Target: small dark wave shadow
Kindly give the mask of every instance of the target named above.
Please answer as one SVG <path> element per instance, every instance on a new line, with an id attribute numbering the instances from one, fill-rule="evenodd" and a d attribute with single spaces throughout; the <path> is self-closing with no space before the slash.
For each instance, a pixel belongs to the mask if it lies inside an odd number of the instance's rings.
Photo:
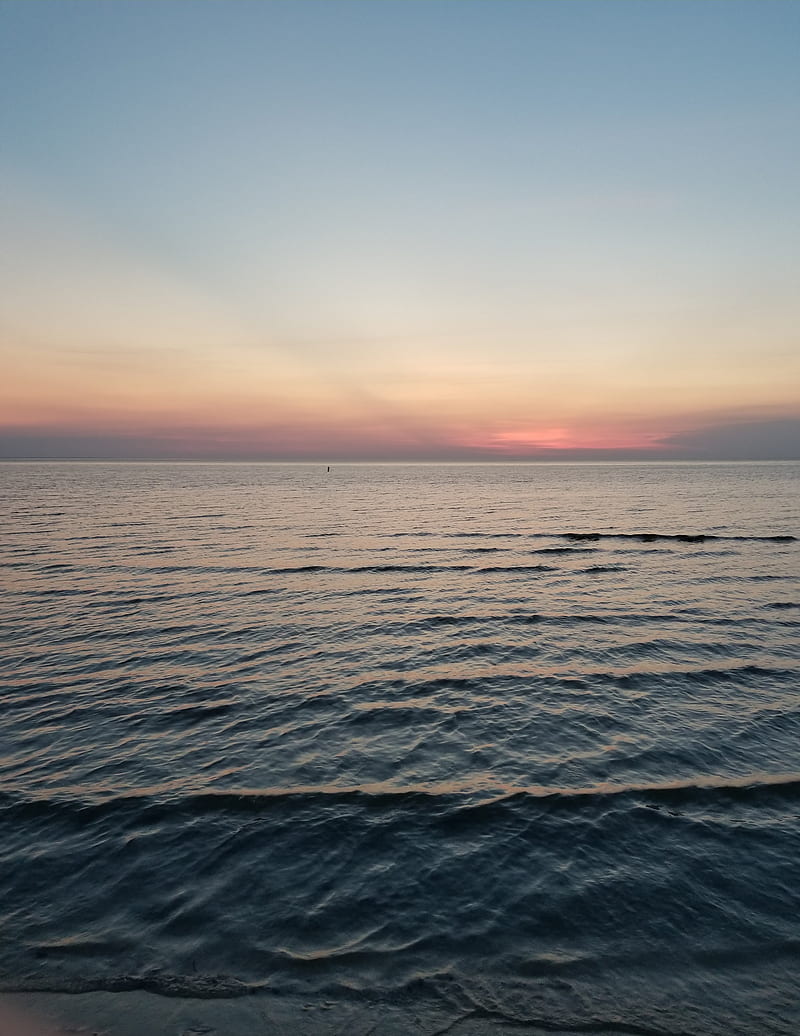
<path id="1" fill-rule="evenodd" d="M 161 720 L 162 723 L 166 722 L 170 725 L 187 726 L 194 726 L 200 722 L 230 713 L 240 704 L 236 701 L 230 699 L 229 701 L 217 702 L 207 704 L 187 705 L 174 707 L 164 714 Z"/>
<path id="2" fill-rule="evenodd" d="M 482 573 L 522 573 L 547 572 L 558 571 L 552 566 L 541 564 L 516 564 L 514 565 L 506 565 L 488 566 L 475 569 L 475 571 Z"/>
<path id="3" fill-rule="evenodd" d="M 517 564 L 482 566 L 456 563 L 447 564 L 383 563 L 343 567 L 313 564 L 265 569 L 262 574 L 277 575 L 306 574 L 322 573 L 337 574 L 432 573 L 461 572 L 488 573 L 502 573 L 549 572 L 558 570 L 552 566 L 541 564 Z"/>
<path id="4" fill-rule="evenodd" d="M 526 537 L 536 539 L 561 538 L 574 543 L 592 543 L 603 539 L 628 540 L 644 543 L 667 542 L 685 543 L 689 544 L 722 541 L 779 543 L 790 543 L 797 542 L 798 537 L 791 534 L 753 535 L 742 535 L 710 533 L 665 533 L 646 531 L 633 533 L 592 531 L 588 532 L 536 532 L 532 533 L 510 532 L 476 532 L 461 532 L 439 533 L 442 538 L 457 539 L 509 539 Z M 426 530 L 396 532 L 387 535 L 391 538 L 399 538 L 431 536 L 436 534 Z M 313 535 L 336 535 L 325 533 L 319 533 Z"/>
<path id="5" fill-rule="evenodd" d="M 602 539 L 631 540 L 646 543 L 669 541 L 692 544 L 713 541 L 737 541 L 783 543 L 795 542 L 797 537 L 790 535 L 749 536 L 745 535 L 728 535 L 701 533 L 697 534 L 675 534 L 650 532 L 636 533 L 566 532 L 561 535 L 569 541 L 578 542 L 595 542 Z"/>
<path id="6" fill-rule="evenodd" d="M 579 570 L 576 570 L 577 574 L 600 574 L 621 572 L 629 570 L 627 566 L 619 565 L 598 565 Z"/>
<path id="7" fill-rule="evenodd" d="M 314 564 L 306 564 L 308 565 L 290 566 L 279 568 L 274 568 L 265 570 L 265 574 L 288 574 L 309 573 L 329 571 L 336 571 L 327 566 Z"/>
<path id="8" fill-rule="evenodd" d="M 407 572 L 420 573 L 431 572 L 464 571 L 470 570 L 473 566 L 464 564 L 440 565 L 428 565 L 389 563 L 368 565 L 337 569 L 334 571 L 358 573 L 384 573 Z"/>
<path id="9" fill-rule="evenodd" d="M 537 555 L 557 555 L 568 556 L 595 552 L 596 548 L 592 547 L 570 546 L 560 546 L 558 547 L 549 547 L 533 549 L 530 553 Z"/>
<path id="10" fill-rule="evenodd" d="M 723 779 L 664 784 L 600 785 L 571 788 L 543 787 L 507 787 L 488 799 L 485 788 L 477 801 L 471 791 L 443 789 L 435 785 L 403 786 L 376 785 L 276 787 L 236 791 L 201 791 L 167 799 L 151 793 L 124 794 L 98 802 L 42 796 L 25 797 L 9 792 L 0 792 L 0 808 L 11 818 L 71 818 L 79 824 L 112 816 L 130 816 L 140 823 L 166 817 L 249 814 L 264 815 L 289 811 L 292 815 L 309 809 L 330 808 L 336 816 L 341 807 L 361 807 L 371 812 L 403 809 L 427 813 L 437 824 L 454 829 L 485 822 L 508 811 L 533 809 L 538 812 L 569 811 L 607 807 L 616 802 L 656 809 L 672 809 L 732 804 L 762 808 L 800 801 L 800 775 L 790 774 L 771 778 Z"/>

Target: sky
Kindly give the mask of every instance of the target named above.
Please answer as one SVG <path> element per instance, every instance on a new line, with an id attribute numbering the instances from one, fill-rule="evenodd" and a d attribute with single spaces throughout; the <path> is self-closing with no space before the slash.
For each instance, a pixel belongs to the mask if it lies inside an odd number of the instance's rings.
<path id="1" fill-rule="evenodd" d="M 790 0 L 166 0 L 0 0 L 0 458 L 337 460 L 800 459 L 800 4 Z"/>

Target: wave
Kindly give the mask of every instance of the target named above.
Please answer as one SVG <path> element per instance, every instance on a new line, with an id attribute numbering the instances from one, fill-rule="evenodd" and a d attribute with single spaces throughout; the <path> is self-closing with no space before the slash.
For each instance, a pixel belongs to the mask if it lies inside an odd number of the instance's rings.
<path id="1" fill-rule="evenodd" d="M 153 791 L 123 794 L 96 801 L 43 796 L 24 796 L 0 790 L 0 812 L 10 819 L 33 819 L 51 816 L 74 818 L 83 822 L 131 812 L 138 821 L 173 815 L 267 814 L 274 810 L 327 806 L 360 806 L 372 812 L 399 808 L 432 810 L 441 819 L 483 816 L 513 807 L 533 807 L 539 810 L 576 810 L 619 802 L 631 802 L 650 807 L 733 803 L 754 806 L 800 800 L 800 772 L 773 776 L 755 775 L 739 778 L 714 778 L 662 783 L 622 784 L 598 784 L 579 787 L 480 785 L 446 783 L 397 786 L 386 783 L 343 786 L 316 785 L 216 791 L 208 790 L 173 797 Z"/>
<path id="2" fill-rule="evenodd" d="M 661 541 L 672 541 L 684 543 L 703 543 L 709 541 L 737 541 L 782 543 L 795 542 L 797 537 L 790 535 L 768 535 L 764 536 L 744 535 L 727 535 L 703 533 L 694 534 L 684 533 L 663 533 L 649 532 L 635 533 L 566 532 L 557 534 L 573 542 L 593 542 L 601 539 L 630 540 L 647 543 Z"/>
<path id="3" fill-rule="evenodd" d="M 586 553 L 593 553 L 596 548 L 592 547 L 566 546 L 553 547 L 537 548 L 529 553 L 539 555 L 564 555 L 568 556 Z"/>
<path id="4" fill-rule="evenodd" d="M 260 570 L 264 574 L 277 575 L 311 573 L 346 573 L 351 574 L 374 573 L 416 573 L 465 572 L 469 571 L 483 573 L 506 572 L 544 572 L 557 570 L 551 566 L 540 564 L 517 564 L 486 566 L 454 563 L 450 564 L 383 563 L 355 566 L 331 566 L 312 564 Z"/>
<path id="5" fill-rule="evenodd" d="M 331 571 L 359 573 L 419 572 L 468 571 L 475 566 L 463 564 L 441 565 L 402 564 L 397 563 L 388 563 L 333 569 Z"/>
<path id="6" fill-rule="evenodd" d="M 564 531 L 524 533 L 520 532 L 461 532 L 441 533 L 441 538 L 460 539 L 515 539 L 527 537 L 533 539 L 565 539 L 577 543 L 590 543 L 605 539 L 630 540 L 645 542 L 671 541 L 685 543 L 702 543 L 708 541 L 759 542 L 772 543 L 789 543 L 798 541 L 798 536 L 790 534 L 746 535 L 707 533 L 665 533 L 654 531 L 630 532 L 616 532 L 594 531 L 584 532 Z M 390 533 L 391 538 L 436 535 L 427 531 Z"/>
<path id="7" fill-rule="evenodd" d="M 552 566 L 540 564 L 515 564 L 513 565 L 500 565 L 477 568 L 474 570 L 483 573 L 496 573 L 533 572 L 545 572 L 558 571 Z"/>
<path id="8" fill-rule="evenodd" d="M 620 572 L 629 570 L 626 566 L 620 565 L 599 565 L 595 566 L 591 566 L 585 569 L 578 570 L 578 574 L 598 574 Z"/>
<path id="9" fill-rule="evenodd" d="M 705 533 L 665 533 L 653 531 L 631 532 L 615 532 L 593 531 L 586 532 L 564 531 L 523 533 L 514 532 L 498 533 L 468 532 L 443 533 L 442 538 L 484 538 L 497 539 L 502 538 L 565 539 L 573 543 L 590 543 L 602 540 L 632 540 L 645 543 L 658 542 L 702 543 L 708 541 L 784 543 L 796 542 L 799 537 L 790 534 L 748 535 Z M 432 535 L 429 533 L 406 533 L 391 534 L 397 536 Z"/>
<path id="10" fill-rule="evenodd" d="M 520 538 L 524 536 L 524 533 L 514 532 L 501 532 L 493 533 L 471 532 L 455 532 L 443 534 L 444 538 L 474 538 L 478 537 L 483 538 Z"/>
<path id="11" fill-rule="evenodd" d="M 268 569 L 264 570 L 264 574 L 285 574 L 308 573 L 328 571 L 334 571 L 324 565 L 310 564 L 305 565 Z"/>

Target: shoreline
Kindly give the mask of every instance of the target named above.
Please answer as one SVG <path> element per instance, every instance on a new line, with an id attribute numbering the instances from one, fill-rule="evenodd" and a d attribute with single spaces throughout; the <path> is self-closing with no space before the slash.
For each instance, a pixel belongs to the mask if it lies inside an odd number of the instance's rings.
<path id="1" fill-rule="evenodd" d="M 144 991 L 109 992 L 98 991 L 86 993 L 0 993 L 0 1028 L 4 1036 L 144 1036 L 267 1036 L 333 1036 L 346 1033 L 350 1036 L 435 1036 L 446 1032 L 464 1036 L 482 1036 L 490 1028 L 492 1033 L 541 1032 L 541 1027 L 454 1008 L 450 1010 L 414 1001 L 404 1005 L 385 1002 L 334 1001 L 264 992 L 242 997 L 208 999 L 164 996 Z M 605 1036 L 625 1033 L 611 1024 L 602 1030 Z M 571 1036 L 572 1029 L 559 1027 L 560 1036 Z"/>

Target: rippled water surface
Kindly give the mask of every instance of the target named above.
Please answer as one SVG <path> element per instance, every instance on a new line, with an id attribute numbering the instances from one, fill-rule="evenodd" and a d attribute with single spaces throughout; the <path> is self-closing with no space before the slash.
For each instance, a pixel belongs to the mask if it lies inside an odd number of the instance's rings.
<path id="1" fill-rule="evenodd" d="M 795 1033 L 800 1030 L 797 987 L 800 944 L 800 465 L 340 466 L 8 464 L 0 466 L 3 678 L 0 760 L 0 981 L 5 989 L 143 989 L 194 996 L 234 996 L 254 990 L 408 1005 L 410 1031 L 425 1031 L 426 1010 L 463 1019 L 516 1022 L 551 1030 L 650 1033 Z"/>

